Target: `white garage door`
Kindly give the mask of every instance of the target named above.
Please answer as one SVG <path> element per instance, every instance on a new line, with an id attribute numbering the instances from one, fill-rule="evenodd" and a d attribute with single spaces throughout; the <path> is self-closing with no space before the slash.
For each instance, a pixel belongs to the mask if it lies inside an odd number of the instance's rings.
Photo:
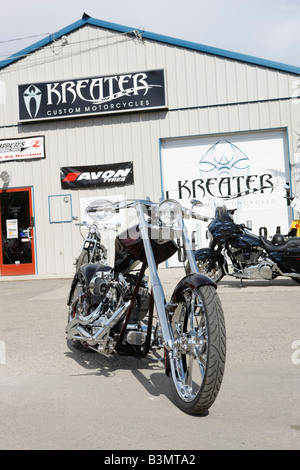
<path id="1" fill-rule="evenodd" d="M 235 221 L 241 223 L 252 222 L 253 233 L 260 234 L 270 237 L 280 227 L 281 233 L 287 233 L 291 219 L 291 215 L 286 203 L 284 186 L 285 182 L 290 182 L 288 149 L 285 130 L 221 135 L 215 135 L 182 139 L 166 139 L 162 141 L 161 152 L 162 183 L 164 196 L 178 200 L 185 206 L 189 206 L 189 198 L 196 198 L 205 203 L 206 207 L 199 210 L 212 217 L 217 206 L 224 205 L 231 209 L 236 208 Z M 207 224 L 201 223 L 194 223 L 189 225 L 189 230 L 194 231 L 198 248 L 208 246 L 206 235 Z"/>

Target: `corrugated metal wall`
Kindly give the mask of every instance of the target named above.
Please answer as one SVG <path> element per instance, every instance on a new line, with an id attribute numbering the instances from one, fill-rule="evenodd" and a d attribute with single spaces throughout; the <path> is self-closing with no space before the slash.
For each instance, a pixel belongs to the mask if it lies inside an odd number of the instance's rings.
<path id="1" fill-rule="evenodd" d="M 0 71 L 0 79 L 4 82 L 6 91 L 5 104 L 0 104 L 0 139 L 6 139 L 27 136 L 45 135 L 46 159 L 33 162 L 21 161 L 0 164 L 0 171 L 8 171 L 11 176 L 10 187 L 33 186 L 34 194 L 36 250 L 39 274 L 60 274 L 72 272 L 74 259 L 78 254 L 81 244 L 78 228 L 72 223 L 49 224 L 48 196 L 69 193 L 61 189 L 59 168 L 63 166 L 87 165 L 128 161 L 134 161 L 134 186 L 104 190 L 72 191 L 73 214 L 79 216 L 79 203 L 81 197 L 123 194 L 127 197 L 149 197 L 157 199 L 161 196 L 160 143 L 161 138 L 225 133 L 274 128 L 288 128 L 290 160 L 293 167 L 293 157 L 297 149 L 299 126 L 299 106 L 290 99 L 292 86 L 297 77 L 291 74 L 231 60 L 148 40 L 143 41 L 135 37 L 87 25 L 67 36 L 68 44 L 62 47 L 62 41 L 57 41 L 35 52 Z M 166 82 L 168 110 L 57 120 L 18 125 L 17 84 L 78 78 L 155 69 L 166 69 Z"/>

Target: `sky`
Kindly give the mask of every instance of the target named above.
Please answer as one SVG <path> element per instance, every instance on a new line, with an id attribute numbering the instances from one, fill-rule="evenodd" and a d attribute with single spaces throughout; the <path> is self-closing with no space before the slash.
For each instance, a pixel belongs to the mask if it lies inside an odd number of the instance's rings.
<path id="1" fill-rule="evenodd" d="M 48 2 L 40 0 L 10 0 L 1 4 L 0 56 L 0 60 L 77 21 L 86 13 L 93 18 L 155 33 L 202 44 L 290 65 L 300 66 L 300 0 L 141 0 L 52 0 Z"/>

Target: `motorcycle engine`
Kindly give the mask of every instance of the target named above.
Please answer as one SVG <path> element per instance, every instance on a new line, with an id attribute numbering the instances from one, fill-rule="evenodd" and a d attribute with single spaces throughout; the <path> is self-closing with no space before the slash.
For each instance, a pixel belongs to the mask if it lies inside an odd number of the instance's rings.
<path id="1" fill-rule="evenodd" d="M 253 265 L 257 263 L 260 256 L 263 250 L 259 247 L 254 247 L 256 248 L 252 248 L 238 249 L 232 248 L 232 252 L 237 261 L 243 266 Z"/>
<path id="2" fill-rule="evenodd" d="M 117 280 L 110 276 L 104 277 L 99 277 L 95 280 L 93 292 L 99 299 L 102 304 L 102 315 L 101 320 L 109 319 L 120 305 L 131 299 L 134 291 L 138 276 L 134 274 L 127 274 L 125 275 L 119 274 Z M 123 345 L 131 347 L 140 347 L 145 343 L 147 334 L 147 328 L 140 324 L 148 312 L 150 303 L 150 295 L 146 279 L 141 283 L 135 303 L 133 307 L 124 337 Z M 118 336 L 121 330 L 124 316 L 117 325 L 113 328 L 112 333 Z M 127 354 L 130 352 L 127 350 Z"/>
<path id="3" fill-rule="evenodd" d="M 273 275 L 273 268 L 274 264 L 271 262 L 265 261 L 261 263 L 260 263 L 258 267 L 258 272 L 261 277 L 266 280 L 272 280 L 274 276 Z"/>

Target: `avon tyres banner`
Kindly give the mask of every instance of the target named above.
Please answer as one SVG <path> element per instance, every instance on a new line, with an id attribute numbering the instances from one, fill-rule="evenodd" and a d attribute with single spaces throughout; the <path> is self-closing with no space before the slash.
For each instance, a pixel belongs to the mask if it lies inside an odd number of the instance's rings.
<path id="1" fill-rule="evenodd" d="M 164 69 L 138 72 L 119 75 L 114 75 L 38 83 L 26 83 L 18 86 L 19 122 L 29 122 L 37 120 L 54 119 L 92 115 L 130 112 L 134 111 L 147 110 L 166 107 L 165 78 Z"/>
<path id="2" fill-rule="evenodd" d="M 93 166 L 71 167 L 65 167 L 61 168 L 61 183 L 62 189 L 78 189 L 101 188 L 132 185 L 134 181 L 133 178 L 133 162 L 125 162 L 123 163 L 110 164 Z"/>

